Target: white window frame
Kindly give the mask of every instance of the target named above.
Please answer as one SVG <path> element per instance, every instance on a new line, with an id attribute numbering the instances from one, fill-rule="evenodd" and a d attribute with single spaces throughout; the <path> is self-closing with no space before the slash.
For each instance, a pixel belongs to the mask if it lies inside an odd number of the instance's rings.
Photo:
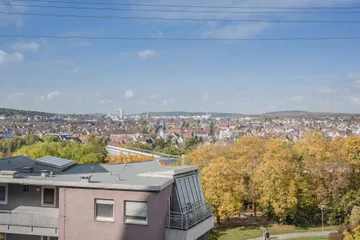
<path id="1" fill-rule="evenodd" d="M 0 185 L 0 186 L 4 186 L 5 188 L 5 200 L 4 201 L 0 201 L 0 204 L 5 204 L 3 205 L 7 204 L 8 200 L 8 184 L 7 183 L 3 183 L 1 184 Z"/>
<path id="2" fill-rule="evenodd" d="M 129 224 L 144 225 L 148 225 L 148 210 L 146 213 L 146 220 L 145 220 L 127 219 L 126 210 L 126 206 L 128 202 L 131 203 L 145 203 L 146 205 L 146 209 L 148 206 L 148 202 L 146 201 L 137 201 L 125 200 L 124 203 L 124 214 L 123 219 L 124 217 L 124 223 Z M 130 216 L 133 217 L 138 217 L 136 216 Z"/>
<path id="3" fill-rule="evenodd" d="M 55 207 L 57 203 L 57 198 L 56 187 L 52 186 L 42 186 L 41 193 L 41 206 L 50 207 Z M 44 203 L 44 189 L 53 189 L 54 191 L 54 204 L 50 204 Z"/>
<path id="4" fill-rule="evenodd" d="M 114 199 L 107 199 L 95 198 L 94 203 L 94 220 L 97 221 L 110 222 L 114 222 L 114 209 L 115 203 Z M 107 217 L 100 217 L 96 215 L 97 211 L 97 204 L 101 204 L 112 205 L 113 209 L 113 214 L 111 218 Z"/>

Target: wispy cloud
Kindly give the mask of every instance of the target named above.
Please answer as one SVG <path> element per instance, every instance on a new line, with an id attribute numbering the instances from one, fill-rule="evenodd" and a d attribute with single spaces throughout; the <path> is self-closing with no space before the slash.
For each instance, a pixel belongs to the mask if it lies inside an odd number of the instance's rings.
<path id="1" fill-rule="evenodd" d="M 155 94 L 153 95 L 152 96 L 151 94 L 150 99 L 156 99 L 160 97 L 159 95 Z"/>
<path id="2" fill-rule="evenodd" d="M 330 95 L 336 92 L 338 90 L 331 88 L 326 87 L 322 87 L 316 90 L 316 91 L 321 94 L 326 95 Z"/>
<path id="3" fill-rule="evenodd" d="M 206 92 L 203 96 L 203 100 L 207 101 L 209 97 L 209 94 L 207 93 Z"/>
<path id="4" fill-rule="evenodd" d="M 2 50 L 0 50 L 0 67 L 5 66 L 9 65 L 7 64 L 23 62 L 24 60 L 24 56 L 20 53 L 16 52 L 12 53 L 8 53 Z"/>
<path id="5" fill-rule="evenodd" d="M 272 25 L 269 23 L 263 22 L 265 23 L 254 23 L 236 24 L 221 26 L 209 26 L 209 28 L 201 33 L 202 38 L 203 37 L 229 39 L 238 38 L 242 39 L 252 37 L 260 33 L 266 28 L 270 27 Z"/>
<path id="6" fill-rule="evenodd" d="M 40 48 L 40 44 L 34 41 L 24 41 L 22 42 L 17 42 L 10 44 L 10 48 L 13 50 L 18 51 L 23 51 L 36 52 Z"/>
<path id="7" fill-rule="evenodd" d="M 355 96 L 351 96 L 353 97 L 350 97 L 350 101 L 355 104 L 360 105 L 360 97 Z"/>
<path id="8" fill-rule="evenodd" d="M 75 42 L 70 45 L 73 47 L 90 47 L 92 44 L 90 42 L 82 41 L 80 42 Z"/>
<path id="9" fill-rule="evenodd" d="M 57 98 L 58 98 L 64 95 L 64 93 L 59 91 L 53 91 L 55 92 L 51 92 L 45 95 L 39 97 L 40 100 L 42 101 L 47 100 L 51 100 Z"/>
<path id="10" fill-rule="evenodd" d="M 102 99 L 98 101 L 100 102 L 98 103 L 105 104 L 103 103 L 112 104 L 113 102 L 113 100 L 108 100 Z"/>
<path id="11" fill-rule="evenodd" d="M 293 101 L 302 101 L 303 100 L 303 96 L 295 96 L 290 99 Z"/>
<path id="12" fill-rule="evenodd" d="M 127 90 L 124 95 L 125 98 L 128 99 L 132 98 L 134 96 L 134 92 L 131 90 Z"/>
<path id="13" fill-rule="evenodd" d="M 80 68 L 78 67 L 76 67 L 72 69 L 71 72 L 74 73 L 78 73 L 80 70 Z"/>
<path id="14" fill-rule="evenodd" d="M 146 102 L 144 101 L 139 101 L 139 104 L 142 106 L 146 105 Z"/>
<path id="15" fill-rule="evenodd" d="M 96 97 L 100 96 L 100 93 L 98 92 L 96 92 L 92 94 Z"/>
<path id="16" fill-rule="evenodd" d="M 157 51 L 153 50 L 143 50 L 145 51 L 141 51 L 137 52 L 137 57 L 138 55 L 139 59 L 144 60 L 151 58 L 157 55 L 158 53 Z"/>
<path id="17" fill-rule="evenodd" d="M 169 105 L 169 101 L 167 100 L 165 100 L 161 103 L 165 106 L 168 106 Z"/>
<path id="18" fill-rule="evenodd" d="M 8 97 L 10 99 L 17 97 L 19 97 L 23 96 L 23 93 L 21 92 L 17 92 L 15 93 L 9 94 Z"/>

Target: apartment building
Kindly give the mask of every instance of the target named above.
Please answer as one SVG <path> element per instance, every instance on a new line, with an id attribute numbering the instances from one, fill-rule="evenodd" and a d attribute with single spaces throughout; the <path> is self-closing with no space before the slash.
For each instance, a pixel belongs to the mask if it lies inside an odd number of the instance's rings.
<path id="1" fill-rule="evenodd" d="M 169 240 L 185 240 L 206 239 L 206 233 L 213 227 L 214 221 L 210 206 L 204 199 L 197 166 L 170 167 L 164 167 L 157 160 L 147 162 L 111 165 L 107 164 L 84 165 L 78 164 L 71 160 L 52 157 L 46 157 L 35 160 L 25 156 L 19 156 L 0 160 L 0 240 L 130 240 L 134 239 Z"/>

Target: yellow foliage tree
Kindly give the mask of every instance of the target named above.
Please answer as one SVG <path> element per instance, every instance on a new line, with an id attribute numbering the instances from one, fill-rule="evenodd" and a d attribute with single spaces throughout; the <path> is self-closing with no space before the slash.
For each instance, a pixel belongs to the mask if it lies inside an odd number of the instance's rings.
<path id="1" fill-rule="evenodd" d="M 277 216 L 279 216 L 281 221 L 284 221 L 287 216 L 294 217 L 296 208 L 298 185 L 300 177 L 297 160 L 292 148 L 293 144 L 279 140 L 269 140 L 267 144 L 266 143 L 267 150 L 264 155 L 264 159 L 255 172 L 255 181 L 260 197 L 260 204 L 265 207 L 271 206 Z"/>
<path id="2" fill-rule="evenodd" d="M 224 145 L 218 144 L 215 144 L 211 145 L 202 145 L 197 148 L 188 154 L 187 159 L 189 164 L 194 165 L 198 165 L 200 169 L 208 165 L 214 160 L 220 157 L 224 157 L 228 159 L 230 159 L 231 158 L 230 149 L 229 147 Z"/>
<path id="3" fill-rule="evenodd" d="M 121 154 L 117 156 L 107 156 L 105 160 L 111 164 L 127 163 L 140 162 L 154 160 L 154 158 L 150 156 L 141 155 L 139 154 L 135 155 L 131 154 Z"/>
<path id="4" fill-rule="evenodd" d="M 202 171 L 202 179 L 205 198 L 210 201 L 213 207 L 214 212 L 219 216 L 225 217 L 226 216 L 233 216 L 239 214 L 239 213 L 243 206 L 243 201 L 244 191 L 242 180 L 242 175 L 241 170 L 234 161 L 229 161 L 223 157 L 219 157 L 206 166 Z"/>

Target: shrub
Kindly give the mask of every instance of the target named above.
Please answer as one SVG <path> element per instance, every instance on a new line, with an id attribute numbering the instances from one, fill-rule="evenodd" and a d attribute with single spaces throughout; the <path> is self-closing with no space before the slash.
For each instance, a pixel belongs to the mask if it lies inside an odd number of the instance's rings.
<path id="1" fill-rule="evenodd" d="M 329 240 L 343 240 L 344 238 L 344 234 L 337 232 L 333 232 L 335 233 L 330 233 L 328 237 Z"/>
<path id="2" fill-rule="evenodd" d="M 354 206 L 351 212 L 350 221 L 351 224 L 355 225 L 360 224 L 360 206 Z"/>

